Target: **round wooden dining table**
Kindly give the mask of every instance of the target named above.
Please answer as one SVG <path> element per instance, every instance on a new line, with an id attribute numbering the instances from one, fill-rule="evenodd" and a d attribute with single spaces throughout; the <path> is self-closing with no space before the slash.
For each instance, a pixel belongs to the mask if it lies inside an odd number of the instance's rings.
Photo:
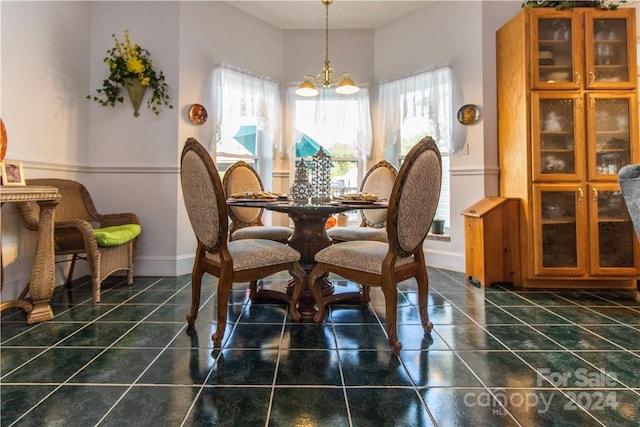
<path id="1" fill-rule="evenodd" d="M 332 244 L 331 238 L 326 234 L 326 223 L 330 216 L 343 212 L 360 209 L 384 209 L 388 207 L 386 202 L 359 203 L 350 201 L 295 202 L 291 201 L 239 201 L 231 199 L 226 202 L 230 206 L 236 206 L 262 208 L 272 211 L 286 213 L 294 223 L 294 231 L 288 242 L 289 246 L 295 249 L 301 254 L 300 265 L 307 274 L 316 266 L 315 254 L 322 249 Z M 361 289 L 359 285 L 349 282 L 337 287 L 328 277 L 323 277 L 320 285 L 327 304 L 339 302 L 352 302 L 359 301 L 361 297 Z M 290 303 L 292 292 L 292 281 L 287 281 L 281 284 L 277 283 L 260 283 L 256 291 L 250 294 L 250 299 L 273 299 Z M 303 318 L 308 319 L 312 318 L 316 313 L 315 302 L 309 288 L 308 278 L 305 278 L 304 288 L 298 304 L 298 309 Z"/>

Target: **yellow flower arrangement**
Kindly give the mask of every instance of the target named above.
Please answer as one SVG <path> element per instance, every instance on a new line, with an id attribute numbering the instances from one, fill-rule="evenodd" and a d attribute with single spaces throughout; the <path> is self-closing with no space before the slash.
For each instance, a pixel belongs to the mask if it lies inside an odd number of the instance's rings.
<path id="1" fill-rule="evenodd" d="M 115 106 L 115 102 L 123 102 L 122 89 L 127 83 L 127 79 L 137 79 L 143 87 L 150 87 L 153 93 L 147 100 L 147 107 L 153 111 L 156 115 L 160 115 L 160 108 L 164 105 L 171 109 L 170 97 L 167 93 L 168 88 L 162 71 L 158 72 L 154 70 L 149 51 L 136 44 L 132 44 L 127 29 L 124 33 L 124 42 L 120 42 L 114 34 L 112 36 L 116 45 L 108 51 L 104 61 L 108 66 L 110 71 L 109 77 L 103 81 L 102 88 L 96 90 L 96 95 L 88 95 L 87 99 L 93 100 L 104 106 Z"/>

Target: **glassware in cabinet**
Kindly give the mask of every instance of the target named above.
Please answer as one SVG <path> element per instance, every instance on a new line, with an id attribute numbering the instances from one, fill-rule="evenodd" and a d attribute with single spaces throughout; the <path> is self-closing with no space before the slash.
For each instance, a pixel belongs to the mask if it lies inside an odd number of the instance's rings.
<path id="1" fill-rule="evenodd" d="M 631 162 L 633 151 L 632 142 L 637 141 L 636 128 L 632 126 L 634 114 L 637 114 L 635 93 L 623 92 L 618 94 L 614 93 L 601 94 L 597 93 L 588 93 L 586 101 L 588 105 L 587 114 L 587 140 L 590 144 L 588 163 L 589 167 L 588 175 L 590 180 L 617 180 L 618 169 Z"/>
<path id="2" fill-rule="evenodd" d="M 589 89 L 632 89 L 636 87 L 636 50 L 634 41 L 636 36 L 635 31 L 634 20 L 628 17 L 635 12 L 631 9 L 619 9 L 615 11 L 585 11 L 585 30 L 586 56 L 585 60 L 586 72 L 585 87 Z"/>
<path id="3" fill-rule="evenodd" d="M 584 132 L 584 115 L 582 111 L 582 101 L 578 93 L 546 92 L 532 92 L 533 125 L 532 130 L 533 152 L 533 169 L 534 181 L 558 181 L 579 180 L 583 174 Z"/>
<path id="4" fill-rule="evenodd" d="M 542 185 L 534 185 L 534 232 L 537 236 L 535 248 L 535 270 L 537 275 L 552 274 L 560 276 L 565 275 L 581 275 L 585 269 L 583 255 L 586 242 L 584 236 L 578 233 L 584 222 L 584 189 L 577 185 Z"/>
<path id="5" fill-rule="evenodd" d="M 614 272 L 620 273 L 625 270 L 632 273 L 636 270 L 638 261 L 635 256 L 637 252 L 634 228 L 622 195 L 617 184 L 609 183 L 605 184 L 594 184 L 589 186 L 590 212 L 592 228 L 591 233 L 591 274 L 610 274 Z"/>
<path id="6" fill-rule="evenodd" d="M 557 88 L 564 89 L 573 89 L 578 88 L 581 82 L 579 46 L 580 39 L 579 34 L 580 26 L 576 16 L 569 13 L 556 11 L 540 10 L 532 22 L 532 32 L 533 36 L 531 39 L 534 43 L 533 50 L 534 56 L 532 66 L 532 84 L 534 88 L 541 89 Z"/>

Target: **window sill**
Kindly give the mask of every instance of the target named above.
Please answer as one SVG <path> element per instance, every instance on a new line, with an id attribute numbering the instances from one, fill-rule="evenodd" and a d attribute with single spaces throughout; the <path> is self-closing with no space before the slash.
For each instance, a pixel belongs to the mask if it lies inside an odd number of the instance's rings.
<path id="1" fill-rule="evenodd" d="M 429 232 L 425 240 L 450 242 L 450 235 L 446 234 L 434 234 Z"/>

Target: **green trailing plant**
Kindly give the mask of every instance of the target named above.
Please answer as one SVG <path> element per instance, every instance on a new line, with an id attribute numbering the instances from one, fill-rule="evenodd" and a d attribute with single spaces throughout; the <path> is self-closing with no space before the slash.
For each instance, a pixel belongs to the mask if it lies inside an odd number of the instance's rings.
<path id="1" fill-rule="evenodd" d="M 569 10 L 573 8 L 586 7 L 608 10 L 616 10 L 620 4 L 624 4 L 628 0 L 601 0 L 591 1 L 569 0 L 554 1 L 542 0 L 529 0 L 523 2 L 522 7 L 536 8 L 543 7 L 552 7 L 558 10 Z"/>
<path id="2" fill-rule="evenodd" d="M 168 86 L 165 81 L 165 77 L 162 71 L 157 72 L 153 67 L 149 51 L 136 44 L 132 44 L 128 32 L 124 31 L 124 42 L 120 42 L 114 34 L 112 36 L 115 42 L 115 46 L 107 51 L 107 55 L 103 61 L 108 65 L 110 73 L 108 78 L 104 80 L 101 88 L 96 90 L 96 95 L 89 95 L 85 98 L 98 102 L 100 105 L 114 107 L 117 102 L 125 102 L 122 93 L 127 79 L 138 79 L 141 85 L 151 89 L 151 94 L 147 100 L 147 108 L 151 110 L 158 116 L 163 105 L 171 109 L 173 108 L 168 93 Z"/>

